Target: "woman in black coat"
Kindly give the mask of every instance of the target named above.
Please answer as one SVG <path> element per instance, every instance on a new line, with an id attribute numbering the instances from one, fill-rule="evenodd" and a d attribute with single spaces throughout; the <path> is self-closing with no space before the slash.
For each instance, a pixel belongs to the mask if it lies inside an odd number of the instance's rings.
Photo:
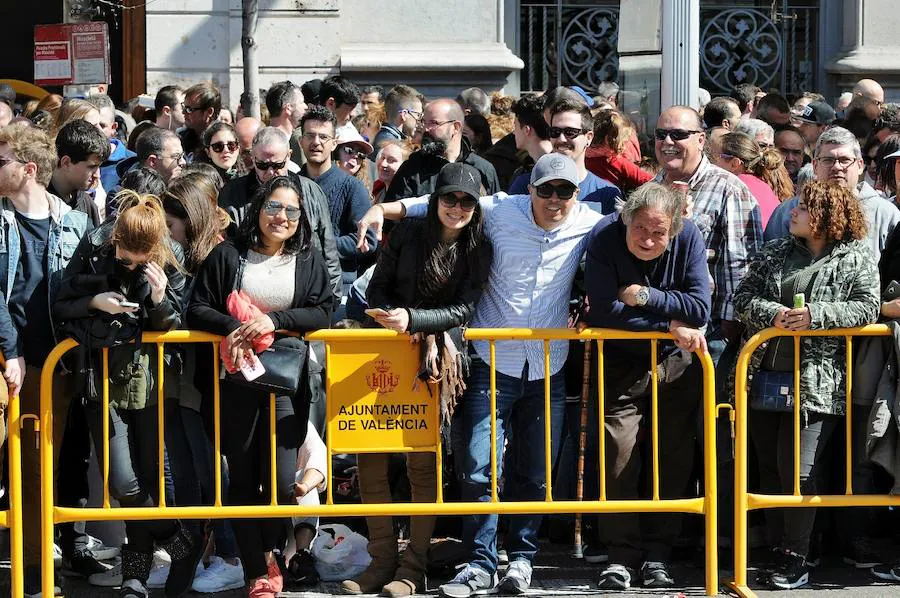
<path id="1" fill-rule="evenodd" d="M 482 212 L 478 201 L 480 192 L 478 171 L 466 164 L 452 163 L 440 171 L 425 220 L 407 219 L 394 228 L 387 244 L 382 248 L 367 291 L 368 313 L 376 323 L 386 328 L 415 335 L 425 348 L 434 348 L 442 362 L 439 372 L 431 372 L 447 386 L 449 380 L 461 380 L 463 373 L 462 361 L 466 359 L 461 329 L 471 317 L 487 280 L 491 259 L 491 246 L 482 234 Z M 424 592 L 427 553 L 435 521 L 435 516 L 416 516 L 411 518 L 410 541 L 402 558 L 398 560 L 397 541 L 391 517 L 368 517 L 370 565 L 359 577 L 342 582 L 344 589 L 351 593 L 378 593 L 395 597 Z M 360 490 L 363 502 L 391 503 L 388 475 L 389 454 L 359 454 L 358 458 Z M 408 474 L 413 502 L 434 502 L 436 495 L 435 459 L 431 453 L 406 453 Z M 448 343 L 460 349 L 459 360 L 450 358 L 444 348 Z M 442 397 L 455 392 L 446 386 L 440 392 Z"/>
<path id="2" fill-rule="evenodd" d="M 212 250 L 198 273 L 188 314 L 189 327 L 225 336 L 223 351 L 236 369 L 253 358 L 252 344 L 258 337 L 279 330 L 304 333 L 329 326 L 333 304 L 333 296 L 326 267 L 320 252 L 311 248 L 311 228 L 301 201 L 300 187 L 289 177 L 276 177 L 261 187 L 253 199 L 237 239 L 222 243 Z M 222 451 L 228 460 L 230 476 L 228 503 L 238 505 L 269 504 L 270 497 L 269 393 L 239 385 L 224 379 L 220 385 Z M 306 378 L 306 344 L 296 338 L 286 337 L 275 340 L 276 345 L 291 346 L 302 350 L 300 385 L 294 396 L 276 396 L 276 491 L 279 504 L 292 504 L 297 451 L 305 439 L 309 407 Z M 283 588 L 283 580 L 272 552 L 281 535 L 282 521 L 270 519 L 236 519 L 232 523 L 252 598 L 273 598 Z M 236 289 L 242 290 L 263 314 L 244 322 L 230 314 L 226 306 L 227 297 Z"/>

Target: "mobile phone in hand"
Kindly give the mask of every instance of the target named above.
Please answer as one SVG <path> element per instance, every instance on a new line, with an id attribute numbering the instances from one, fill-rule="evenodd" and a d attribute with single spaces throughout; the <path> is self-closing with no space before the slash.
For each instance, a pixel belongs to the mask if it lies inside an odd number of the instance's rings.
<path id="1" fill-rule="evenodd" d="M 139 304 L 125 300 L 121 301 L 119 301 L 119 306 L 122 307 L 135 309 L 139 308 Z"/>
<path id="2" fill-rule="evenodd" d="M 251 357 L 244 357 L 240 370 L 247 381 L 252 381 L 263 375 L 266 371 L 259 358 L 255 354 Z"/>
<path id="3" fill-rule="evenodd" d="M 372 308 L 364 310 L 366 314 L 373 318 L 387 316 L 388 312 L 383 309 L 379 308 Z"/>

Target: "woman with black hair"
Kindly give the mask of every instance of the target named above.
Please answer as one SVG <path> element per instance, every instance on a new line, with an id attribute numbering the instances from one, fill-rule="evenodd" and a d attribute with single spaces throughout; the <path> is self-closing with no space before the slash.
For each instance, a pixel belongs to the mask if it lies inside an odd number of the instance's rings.
<path id="1" fill-rule="evenodd" d="M 311 231 L 298 186 L 290 177 L 277 176 L 260 188 L 254 197 L 236 238 L 214 247 L 198 272 L 188 315 L 189 327 L 224 336 L 221 358 L 236 371 L 247 361 L 255 361 L 253 346 L 261 337 L 282 330 L 301 334 L 329 326 L 334 298 L 321 252 L 311 248 Z M 230 479 L 227 501 L 236 505 L 268 504 L 270 497 L 269 393 L 237 384 L 224 379 L 220 386 L 222 452 L 229 463 Z M 242 558 L 250 598 L 274 598 L 284 585 L 273 551 L 280 537 L 283 523 L 276 519 L 237 519 L 231 522 Z M 275 397 L 277 502 L 292 504 L 297 452 L 305 439 L 309 409 L 306 379 L 307 362 L 302 358 L 300 383 L 294 395 Z M 243 320 L 231 314 L 227 306 L 230 293 L 239 289 L 261 315 Z M 276 338 L 275 346 L 290 346 L 305 351 L 306 344 L 293 337 Z"/>
<path id="2" fill-rule="evenodd" d="M 194 161 L 211 164 L 226 183 L 238 176 L 237 164 L 240 153 L 240 147 L 234 127 L 229 123 L 218 121 L 208 127 L 203 134 L 203 152 L 196 152 Z"/>
<path id="3" fill-rule="evenodd" d="M 442 420 L 447 424 L 457 395 L 462 391 L 466 357 L 461 329 L 471 317 L 487 280 L 492 255 L 490 244 L 482 234 L 483 218 L 480 202 L 480 176 L 474 167 L 460 163 L 450 163 L 440 170 L 425 220 L 406 219 L 395 227 L 387 244 L 382 248 L 367 291 L 369 313 L 377 324 L 389 329 L 414 335 L 422 347 L 423 361 L 428 363 L 426 356 L 437 356 L 437 368 L 422 366 L 427 373 L 419 377 L 439 379 Z M 354 594 L 379 592 L 392 598 L 424 592 L 427 553 L 436 517 L 427 515 L 411 517 L 410 541 L 402 558 L 398 558 L 396 535 L 391 517 L 367 517 L 371 563 L 361 575 L 342 584 L 346 591 Z M 358 458 L 360 489 L 363 502 L 391 503 L 387 454 L 359 454 Z M 435 459 L 431 453 L 406 453 L 407 468 L 413 502 L 434 502 L 436 494 Z"/>

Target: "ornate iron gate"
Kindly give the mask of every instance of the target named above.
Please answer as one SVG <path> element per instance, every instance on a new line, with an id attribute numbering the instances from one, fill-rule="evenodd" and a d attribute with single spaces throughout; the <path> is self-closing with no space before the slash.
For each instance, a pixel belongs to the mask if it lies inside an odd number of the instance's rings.
<path id="1" fill-rule="evenodd" d="M 818 33 L 818 0 L 708 0 L 701 3 L 700 25 L 701 85 L 715 95 L 726 94 L 738 83 L 753 83 L 766 90 L 777 90 L 787 95 L 797 95 L 803 91 L 815 89 Z M 580 85 L 591 93 L 601 81 L 617 80 L 618 62 L 617 50 L 619 3 L 590 0 L 520 0 L 520 53 L 525 63 L 521 86 L 523 90 L 541 90 L 558 85 Z"/>

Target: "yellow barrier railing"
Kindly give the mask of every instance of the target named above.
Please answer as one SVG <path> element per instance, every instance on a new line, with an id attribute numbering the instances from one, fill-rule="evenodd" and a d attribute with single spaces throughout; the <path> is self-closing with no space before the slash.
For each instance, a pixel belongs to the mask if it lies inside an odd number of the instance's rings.
<path id="1" fill-rule="evenodd" d="M 21 414 L 21 404 L 18 396 L 10 396 L 7 411 L 7 449 L 9 488 L 7 488 L 9 505 L 8 510 L 0 512 L 0 526 L 8 528 L 10 535 L 11 590 L 11 596 L 22 596 L 24 592 L 24 583 L 22 510 L 21 434 L 23 418 Z M 36 417 L 34 425 L 38 425 Z M 1 379 L 0 384 L 6 384 Z"/>
<path id="2" fill-rule="evenodd" d="M 469 329 L 466 334 L 469 339 L 490 342 L 491 390 L 491 502 L 443 502 L 439 473 L 436 503 L 334 504 L 330 482 L 326 505 L 312 506 L 277 504 L 275 454 L 275 395 L 270 395 L 271 504 L 267 505 L 222 505 L 220 467 L 215 468 L 215 498 L 212 506 L 179 507 L 166 505 L 164 486 L 164 384 L 163 359 L 158 359 L 157 384 L 159 506 L 151 508 L 111 508 L 109 496 L 109 445 L 104 440 L 100 466 L 103 478 L 103 504 L 97 508 L 75 508 L 54 506 L 53 467 L 52 374 L 62 356 L 77 345 L 73 340 L 64 340 L 53 349 L 45 362 L 41 379 L 41 423 L 40 427 L 42 506 L 42 586 L 45 597 L 53 594 L 53 527 L 55 523 L 92 520 L 130 520 L 287 517 L 294 516 L 359 516 L 638 512 L 674 512 L 705 515 L 706 571 L 705 588 L 708 595 L 716 594 L 718 584 L 715 422 L 716 414 L 714 368 L 708 353 L 698 353 L 703 372 L 704 495 L 696 498 L 659 499 L 657 361 L 659 340 L 672 340 L 669 334 L 587 329 L 580 333 L 564 329 Z M 599 427 L 600 500 L 589 501 L 553 501 L 550 422 L 550 377 L 545 377 L 545 400 L 546 494 L 544 502 L 500 501 L 497 494 L 495 342 L 512 340 L 543 342 L 545 371 L 549 371 L 549 342 L 577 340 L 598 342 L 597 380 L 604 380 L 602 349 L 604 340 L 647 340 L 651 346 L 651 425 L 653 440 L 653 499 L 606 500 L 605 482 L 604 385 L 598 383 Z M 307 335 L 306 340 L 326 342 L 327 444 L 329 452 L 434 452 L 440 473 L 439 413 L 422 402 L 404 403 L 391 397 L 392 391 L 411 381 L 408 374 L 409 358 L 413 350 L 412 371 L 418 370 L 418 350 L 411 346 L 407 336 L 384 330 L 322 330 Z M 144 345 L 155 345 L 161 358 L 165 344 L 213 343 L 214 401 L 214 463 L 221 463 L 218 336 L 202 332 L 174 331 L 143 334 Z M 376 422 L 366 434 L 350 434 L 354 429 L 339 430 L 342 420 L 349 429 L 352 416 L 345 403 L 360 402 L 366 413 L 387 413 L 384 426 Z M 105 414 L 109 408 L 108 353 L 103 351 L 102 409 Z M 393 342 L 399 359 L 385 359 L 384 349 Z M 365 444 L 372 435 L 389 440 L 390 445 Z M 348 389 L 362 391 L 341 403 L 342 392 Z M 108 418 L 103 417 L 104 438 L 108 438 Z M 428 393 L 423 386 L 414 392 Z"/>
<path id="3" fill-rule="evenodd" d="M 750 510 L 772 508 L 807 507 L 827 507 L 900 506 L 900 496 L 882 495 L 854 495 L 852 487 L 852 375 L 853 361 L 852 340 L 854 336 L 890 336 L 890 328 L 882 324 L 854 328 L 792 332 L 775 328 L 762 330 L 750 338 L 739 354 L 736 367 L 735 396 L 736 427 L 735 432 L 735 523 L 734 553 L 735 579 L 728 584 L 737 595 L 747 598 L 756 596 L 747 583 L 748 545 L 747 515 Z M 841 495 L 800 495 L 799 445 L 801 407 L 800 384 L 800 344 L 802 337 L 825 336 L 844 337 L 846 342 L 846 492 Z M 794 337 L 794 419 L 793 490 L 791 495 L 773 495 L 748 492 L 748 469 L 748 367 L 751 356 L 762 344 L 776 337 Z"/>

